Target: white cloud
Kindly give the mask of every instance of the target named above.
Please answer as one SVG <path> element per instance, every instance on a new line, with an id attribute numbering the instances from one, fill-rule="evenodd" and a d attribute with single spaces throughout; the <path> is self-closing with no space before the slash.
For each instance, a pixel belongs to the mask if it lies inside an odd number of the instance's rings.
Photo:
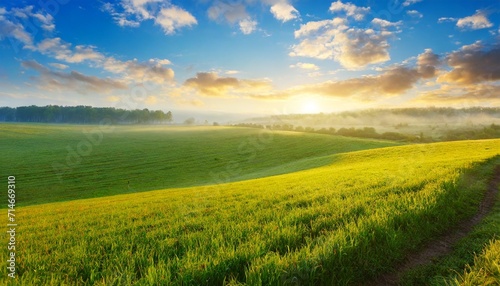
<path id="1" fill-rule="evenodd" d="M 438 19 L 438 23 L 449 22 L 454 22 L 458 20 L 456 18 L 448 17 L 441 17 Z"/>
<path id="2" fill-rule="evenodd" d="M 405 6 L 406 7 L 422 1 L 423 0 L 407 0 L 403 2 L 403 6 Z"/>
<path id="3" fill-rule="evenodd" d="M 345 12 L 347 16 L 353 17 L 355 20 L 359 21 L 363 19 L 366 14 L 370 11 L 370 7 L 359 7 L 351 3 L 341 3 L 343 2 L 339 0 L 335 2 L 332 2 L 330 7 L 329 10 L 331 12 L 339 12 L 343 11 Z"/>
<path id="4" fill-rule="evenodd" d="M 409 10 L 405 13 L 408 13 L 406 14 L 414 18 L 422 18 L 423 16 L 424 15 L 416 10 Z"/>
<path id="5" fill-rule="evenodd" d="M 42 41 L 37 45 L 37 49 L 43 54 L 50 55 L 56 59 L 64 61 L 70 63 L 80 63 L 86 61 L 92 61 L 94 62 L 102 60 L 106 57 L 99 52 L 96 51 L 96 47 L 92 46 L 78 45 L 73 49 L 71 48 L 71 44 L 65 43 L 59 38 L 47 38 Z"/>
<path id="6" fill-rule="evenodd" d="M 299 68 L 307 70 L 319 70 L 319 67 L 317 65 L 310 63 L 306 63 L 298 62 L 297 64 L 291 65 L 290 64 L 290 68 Z"/>
<path id="7" fill-rule="evenodd" d="M 382 27 L 380 28 L 398 27 L 401 25 L 402 25 L 402 21 L 394 22 L 392 22 L 378 18 L 374 18 L 371 22 L 373 24 Z"/>
<path id="8" fill-rule="evenodd" d="M 168 1 L 158 0 L 121 0 L 118 4 L 106 3 L 102 5 L 101 10 L 110 14 L 117 25 L 124 27 L 124 26 L 133 27 L 139 27 L 141 22 L 148 20 L 152 20 L 156 24 L 162 27 L 166 35 L 170 35 L 175 33 L 180 29 L 184 27 L 189 27 L 197 24 L 197 21 L 193 15 L 182 8 L 172 4 Z"/>
<path id="9" fill-rule="evenodd" d="M 352 69 L 357 69 L 370 64 L 381 63 L 389 60 L 390 58 L 388 51 L 389 47 L 388 40 L 396 33 L 388 29 L 400 26 L 400 22 L 394 23 L 379 19 L 375 19 L 372 23 L 375 28 L 368 28 L 364 29 L 352 27 L 348 27 L 345 19 L 336 18 L 331 20 L 312 21 L 300 26 L 300 29 L 295 31 L 294 36 L 302 40 L 297 44 L 292 47 L 292 51 L 288 54 L 293 57 L 308 57 L 320 59 L 333 59 L 337 61 L 347 68 Z"/>
<path id="10" fill-rule="evenodd" d="M 299 13 L 298 10 L 288 3 L 284 2 L 280 2 L 271 6 L 270 10 L 276 19 L 283 21 L 281 22 L 286 22 L 295 18 L 299 17 Z"/>
<path id="11" fill-rule="evenodd" d="M 191 26 L 197 24 L 196 20 L 190 13 L 186 11 L 181 8 L 174 6 L 167 8 L 162 8 L 156 18 L 155 23 L 161 26 L 166 34 L 173 34 L 179 29 L 186 26 Z"/>
<path id="12" fill-rule="evenodd" d="M 458 19 L 457 24 L 456 22 L 457 27 L 464 29 L 476 30 L 480 29 L 489 28 L 493 26 L 493 24 L 488 20 L 484 11 L 479 10 L 478 9 L 474 15 Z"/>
<path id="13" fill-rule="evenodd" d="M 255 30 L 257 26 L 257 22 L 249 18 L 239 21 L 239 26 L 242 33 L 246 35 L 250 34 Z"/>

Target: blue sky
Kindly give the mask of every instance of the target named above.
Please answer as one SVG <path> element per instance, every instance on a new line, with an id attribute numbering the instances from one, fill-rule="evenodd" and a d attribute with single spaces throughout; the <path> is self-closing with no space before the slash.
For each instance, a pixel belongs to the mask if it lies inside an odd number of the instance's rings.
<path id="1" fill-rule="evenodd" d="M 188 1 L 144 0 L 100 1 L 48 0 L 0 2 L 0 106 L 43 105 L 49 104 L 106 106 L 129 109 L 142 108 L 199 112 L 222 112 L 242 114 L 270 114 L 327 112 L 378 107 L 449 106 L 500 106 L 500 6 L 498 1 L 465 0 L 455 1 L 407 0 L 313 1 L 273 0 L 210 0 Z"/>

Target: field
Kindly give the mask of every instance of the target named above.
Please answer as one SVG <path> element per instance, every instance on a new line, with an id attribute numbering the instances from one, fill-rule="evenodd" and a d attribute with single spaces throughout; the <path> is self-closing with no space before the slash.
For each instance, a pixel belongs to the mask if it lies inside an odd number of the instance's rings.
<path id="1" fill-rule="evenodd" d="M 332 136 L 260 130 L 243 128 L 209 127 L 119 126 L 52 125 L 0 124 L 0 150 L 3 156 L 0 167 L 2 177 L 15 174 L 19 181 L 19 187 L 23 189 L 18 198 L 21 206 L 60 201 L 170 188 L 215 184 L 287 173 L 328 164 L 330 159 L 325 156 L 337 153 L 397 145 L 390 141 L 364 140 Z"/>
<path id="2" fill-rule="evenodd" d="M 475 213 L 494 165 L 500 164 L 500 140 L 484 140 L 412 145 L 362 150 L 396 144 L 389 142 L 287 132 L 272 132 L 272 140 L 266 141 L 258 130 L 223 128 L 214 129 L 166 130 L 156 127 L 142 132 L 132 127 L 104 134 L 102 142 L 65 178 L 58 189 L 39 187 L 51 157 L 67 145 L 78 145 L 80 132 L 74 126 L 42 128 L 22 128 L 28 135 L 5 131 L 14 147 L 2 163 L 19 171 L 19 201 L 27 200 L 26 206 L 19 207 L 16 219 L 21 222 L 18 231 L 18 285 L 222 285 L 343 285 L 362 284 L 391 269 L 398 262 L 434 237 Z M 220 184 L 205 176 L 208 170 L 228 172 L 239 167 L 241 171 L 229 176 L 232 182 Z M 141 192 L 123 194 L 123 188 L 110 185 L 126 180 L 136 182 L 140 178 Z M 253 139 L 259 143 L 250 157 L 246 154 L 238 158 L 238 146 Z M 159 166 L 170 162 L 180 169 L 155 171 Z M 480 260 L 491 264 L 487 254 L 497 250 L 493 244 Z M 33 182 L 22 182 L 30 173 L 34 171 Z M 236 168 L 226 168 L 232 160 L 239 160 Z M 19 163 L 21 159 L 33 161 L 32 167 Z M 158 184 L 157 177 L 176 178 Z M 104 166 L 88 170 L 96 165 L 97 159 Z M 8 124 L 1 129 L 15 128 Z M 200 136 L 190 142 L 193 134 Z M 481 167 L 483 172 L 472 172 Z"/>

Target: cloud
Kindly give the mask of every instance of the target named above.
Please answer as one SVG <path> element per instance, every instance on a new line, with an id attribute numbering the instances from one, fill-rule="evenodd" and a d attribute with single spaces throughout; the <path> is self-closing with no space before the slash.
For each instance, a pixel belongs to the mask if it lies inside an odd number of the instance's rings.
<path id="1" fill-rule="evenodd" d="M 489 84 L 479 84 L 462 87 L 446 85 L 441 85 L 439 89 L 426 92 L 411 101 L 413 102 L 430 104 L 434 105 L 439 104 L 447 105 L 452 104 L 459 104 L 469 106 L 474 106 L 480 104 L 487 104 L 500 103 L 500 98 L 498 95 L 500 92 L 500 86 Z"/>
<path id="2" fill-rule="evenodd" d="M 494 81 L 500 80 L 500 65 L 498 64 L 500 61 L 500 45 L 496 45 L 487 49 L 480 41 L 470 45 L 463 46 L 460 50 L 450 53 L 446 58 L 446 63 L 453 69 L 437 78 L 440 82 L 444 82 L 465 85 L 475 84 L 483 82 Z"/>
<path id="3" fill-rule="evenodd" d="M 434 54 L 432 50 L 427 49 L 416 57 L 417 61 L 414 67 L 400 65 L 381 70 L 379 74 L 347 79 L 346 80 L 328 81 L 316 84 L 312 84 L 296 86 L 283 91 L 277 91 L 254 95 L 250 97 L 260 99 L 285 99 L 293 96 L 307 94 L 313 94 L 331 97 L 346 98 L 350 98 L 362 101 L 375 101 L 381 98 L 391 97 L 400 95 L 413 88 L 417 82 L 423 79 L 429 79 L 437 76 L 437 66 L 442 63 L 438 55 Z M 298 67 L 297 64 L 292 67 Z"/>
<path id="4" fill-rule="evenodd" d="M 437 67 L 441 64 L 439 56 L 436 54 L 430 49 L 426 49 L 424 53 L 417 56 L 417 69 L 422 78 L 432 78 L 436 76 L 437 74 Z"/>
<path id="5" fill-rule="evenodd" d="M 25 30 L 23 25 L 17 22 L 15 18 L 13 19 L 7 19 L 6 10 L 4 9 L 5 12 L 2 14 L 0 14 L 0 39 L 5 38 L 12 38 L 18 41 L 23 44 L 23 48 L 27 48 L 29 49 L 33 48 L 33 39 L 31 35 Z"/>
<path id="6" fill-rule="evenodd" d="M 187 79 L 184 83 L 184 86 L 189 87 L 194 89 L 204 96 L 221 97 L 229 96 L 235 94 L 242 94 L 251 93 L 256 91 L 269 90 L 271 87 L 269 80 L 250 80 L 240 79 L 233 77 L 220 77 L 216 72 L 201 72 L 197 73 L 196 77 Z"/>
<path id="7" fill-rule="evenodd" d="M 493 26 L 493 24 L 487 19 L 485 11 L 477 10 L 475 14 L 471 16 L 466 17 L 459 19 L 458 20 L 456 24 L 459 28 L 471 30 L 476 30 L 480 29 L 489 28 Z"/>
<path id="8" fill-rule="evenodd" d="M 333 13 L 338 12 L 345 12 L 347 16 L 352 17 L 356 20 L 358 21 L 363 20 L 364 16 L 369 12 L 370 12 L 370 8 L 368 7 L 359 7 L 351 3 L 341 3 L 343 2 L 339 0 L 335 2 L 332 2 L 329 11 Z"/>
<path id="9" fill-rule="evenodd" d="M 406 14 L 413 18 L 423 18 L 423 14 L 422 14 L 416 10 L 409 10 L 405 13 L 408 13 Z"/>
<path id="10" fill-rule="evenodd" d="M 98 61 L 102 60 L 106 57 L 99 52 L 96 51 L 96 47 L 92 46 L 80 45 L 75 46 L 73 50 L 71 47 L 71 44 L 63 42 L 60 38 L 48 38 L 41 41 L 37 46 L 37 50 L 43 54 L 50 55 L 56 59 L 64 61 L 68 63 L 80 63 L 86 61 Z"/>
<path id="11" fill-rule="evenodd" d="M 246 35 L 250 34 L 255 30 L 257 26 L 257 22 L 248 18 L 249 19 L 244 19 L 240 21 L 239 22 L 239 26 L 242 33 Z"/>
<path id="12" fill-rule="evenodd" d="M 457 18 L 447 17 L 441 17 L 438 19 L 438 23 L 449 22 L 453 22 L 457 21 Z"/>
<path id="13" fill-rule="evenodd" d="M 376 25 L 382 28 L 399 27 L 401 24 L 402 26 L 402 21 L 394 22 L 392 22 L 378 18 L 375 18 L 370 22 L 374 25 Z"/>
<path id="14" fill-rule="evenodd" d="M 407 0 L 405 1 L 404 1 L 402 5 L 405 7 L 409 6 L 422 1 L 423 0 Z"/>
<path id="15" fill-rule="evenodd" d="M 151 59 L 146 62 L 138 62 L 137 60 L 121 61 L 111 57 L 107 57 L 96 50 L 95 46 L 76 45 L 73 49 L 70 44 L 63 41 L 59 38 L 52 38 L 41 41 L 37 46 L 37 50 L 43 54 L 48 55 L 56 59 L 69 63 L 77 63 L 88 62 L 95 67 L 100 67 L 109 72 L 122 75 L 127 82 L 151 82 L 159 84 L 172 81 L 174 77 L 174 72 L 171 68 L 163 67 L 172 63 L 166 59 Z"/>
<path id="16" fill-rule="evenodd" d="M 151 59 L 147 62 L 138 62 L 137 60 L 121 61 L 111 58 L 107 58 L 102 64 L 102 67 L 106 70 L 115 74 L 121 74 L 128 82 L 151 82 L 159 84 L 170 82 L 174 79 L 174 71 L 170 68 L 164 67 L 164 60 Z"/>
<path id="17" fill-rule="evenodd" d="M 256 30 L 258 23 L 250 17 L 246 10 L 246 6 L 242 3 L 228 3 L 220 1 L 216 1 L 208 10 L 207 13 L 210 20 L 217 21 L 223 21 L 228 23 L 232 25 L 237 23 L 239 27 L 241 32 L 246 35 L 250 34 Z"/>
<path id="18" fill-rule="evenodd" d="M 300 39 L 299 43 L 292 46 L 289 56 L 294 57 L 307 57 L 321 59 L 332 59 L 338 62 L 343 66 L 349 69 L 359 69 L 371 64 L 382 63 L 390 60 L 388 41 L 398 32 L 402 22 L 392 22 L 378 18 L 374 18 L 370 23 L 370 27 L 356 28 L 358 27 L 350 27 L 346 19 L 336 17 L 330 20 L 311 21 L 301 25 L 299 29 L 294 32 L 295 39 Z M 351 3 L 345 4 L 338 1 L 331 4 L 335 10 L 345 10 L 349 13 L 355 13 L 359 7 L 352 7 Z"/>
<path id="19" fill-rule="evenodd" d="M 290 65 L 290 68 L 299 68 L 307 70 L 319 70 L 319 67 L 317 65 L 310 63 L 305 63 L 299 62 L 299 63 L 292 65 Z"/>
<path id="20" fill-rule="evenodd" d="M 295 19 L 299 17 L 299 13 L 297 9 L 296 9 L 291 5 L 285 1 L 281 1 L 272 5 L 270 8 L 271 13 L 273 14 L 275 18 L 283 22 L 287 22 L 287 21 Z"/>
<path id="21" fill-rule="evenodd" d="M 166 34 L 170 35 L 175 33 L 179 29 L 183 27 L 190 26 L 198 24 L 197 23 L 196 19 L 188 12 L 176 6 L 173 6 L 168 8 L 162 8 L 159 13 L 155 20 L 155 23 L 161 26 Z"/>
<path id="22" fill-rule="evenodd" d="M 49 65 L 55 68 L 62 70 L 69 68 L 69 66 L 67 65 L 62 64 L 58 63 L 50 63 Z"/>
<path id="23" fill-rule="evenodd" d="M 151 20 L 157 25 L 161 26 L 166 35 L 172 35 L 182 28 L 186 27 L 190 27 L 197 24 L 197 20 L 192 14 L 180 7 L 172 4 L 170 1 L 156 0 L 121 0 L 119 3 L 115 4 L 107 2 L 102 5 L 101 10 L 111 15 L 116 24 L 122 27 L 139 27 L 141 22 Z"/>
<path id="24" fill-rule="evenodd" d="M 23 8 L 13 8 L 11 11 L 14 16 L 18 18 L 25 19 L 25 20 L 29 18 L 33 19 L 33 23 L 40 27 L 44 30 L 48 32 L 52 32 L 55 28 L 54 20 L 53 16 L 47 13 L 39 12 L 33 12 L 34 6 L 30 5 Z"/>
<path id="25" fill-rule="evenodd" d="M 57 71 L 53 71 L 33 60 L 28 61 L 23 61 L 21 64 L 23 68 L 35 70 L 39 73 L 39 77 L 34 79 L 39 83 L 40 88 L 52 91 L 55 90 L 75 90 L 78 92 L 85 94 L 89 92 L 107 92 L 118 89 L 119 90 L 127 89 L 127 85 L 120 81 L 107 78 L 100 78 L 93 76 L 88 76 L 78 72 L 74 71 L 67 73 Z"/>

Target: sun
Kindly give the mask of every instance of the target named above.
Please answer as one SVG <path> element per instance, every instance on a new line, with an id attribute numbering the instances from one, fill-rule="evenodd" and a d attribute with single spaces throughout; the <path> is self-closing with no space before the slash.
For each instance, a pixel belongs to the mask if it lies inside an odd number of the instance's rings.
<path id="1" fill-rule="evenodd" d="M 312 99 L 308 99 L 303 101 L 301 108 L 301 113 L 310 114 L 318 113 L 320 112 L 320 108 L 318 102 Z"/>

